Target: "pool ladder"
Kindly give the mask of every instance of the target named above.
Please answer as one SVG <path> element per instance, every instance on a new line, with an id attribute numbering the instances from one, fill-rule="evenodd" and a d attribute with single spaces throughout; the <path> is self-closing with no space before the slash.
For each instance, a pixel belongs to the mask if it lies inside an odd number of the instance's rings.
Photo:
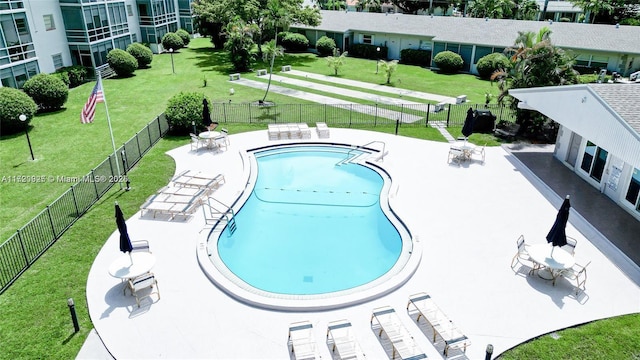
<path id="1" fill-rule="evenodd" d="M 233 235 L 233 234 L 237 229 L 237 224 L 235 220 L 235 213 L 233 209 L 225 204 L 216 199 L 212 197 L 208 197 L 207 205 L 209 210 L 210 216 L 208 217 L 205 210 L 205 222 L 209 225 L 215 225 L 221 222 L 226 222 L 229 230 L 229 236 Z M 213 205 L 217 205 L 216 204 L 220 207 L 223 209 L 217 209 L 219 208 Z"/>
<path id="2" fill-rule="evenodd" d="M 386 155 L 386 143 L 382 141 L 372 141 L 366 144 L 357 146 L 351 149 L 347 154 L 346 158 L 339 161 L 336 165 L 337 166 L 350 163 L 355 163 L 357 159 L 366 157 L 367 159 L 372 157 L 372 154 L 370 152 L 368 155 L 364 153 L 359 153 L 353 154 L 353 151 L 361 149 L 373 144 L 382 144 L 382 149 L 379 155 L 373 159 L 376 160 L 384 160 L 384 156 Z"/>

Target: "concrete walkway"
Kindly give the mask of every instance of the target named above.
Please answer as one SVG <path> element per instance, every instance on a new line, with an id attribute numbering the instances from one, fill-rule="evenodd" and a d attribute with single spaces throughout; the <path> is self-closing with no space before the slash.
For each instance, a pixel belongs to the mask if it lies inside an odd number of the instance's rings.
<path id="1" fill-rule="evenodd" d="M 328 82 L 375 91 L 395 94 L 401 96 L 406 96 L 426 100 L 434 101 L 439 103 L 442 102 L 450 104 L 456 104 L 456 98 L 434 94 L 398 88 L 385 85 L 374 84 L 370 83 L 330 76 L 295 70 L 285 72 L 281 72 L 280 74 L 287 75 L 293 75 Z"/>
<path id="2" fill-rule="evenodd" d="M 509 266 L 516 251 L 516 238 L 523 233 L 529 244 L 546 244 L 545 237 L 557 213 L 556 194 L 528 172 L 520 161 L 501 147 L 486 148 L 486 163 L 466 162 L 460 166 L 447 164 L 448 144 L 368 131 L 332 128 L 330 139 L 313 138 L 295 142 L 362 144 L 373 140 L 385 142 L 388 154 L 380 164 L 393 178 L 390 205 L 412 233 L 415 247 L 421 247 L 421 260 L 415 273 L 400 287 L 364 303 L 323 311 L 275 311 L 257 307 L 237 300 L 213 284 L 203 273 L 195 255 L 208 238 L 200 212 L 184 221 L 168 221 L 130 214 L 127 223 L 130 235 L 137 239 L 148 239 L 157 262 L 152 270 L 158 278 L 162 298 L 146 299 L 138 309 L 132 296 L 123 296 L 120 281 L 109 276 L 107 268 L 120 255 L 117 230 L 108 238 L 92 266 L 87 281 L 88 310 L 97 333 L 111 355 L 118 358 L 290 359 L 290 351 L 287 345 L 287 331 L 289 323 L 305 320 L 312 322 L 318 351 L 323 358 L 332 359 L 332 354 L 325 341 L 327 323 L 339 319 L 351 320 L 357 340 L 369 359 L 386 359 L 392 357 L 369 324 L 372 308 L 388 305 L 393 307 L 421 350 L 431 359 L 441 359 L 441 348 L 431 343 L 423 320 L 420 324 L 405 310 L 409 294 L 426 291 L 472 342 L 466 354 L 469 359 L 483 359 L 486 344 L 493 343 L 496 355 L 515 345 L 541 334 L 593 320 L 640 311 L 640 288 L 575 225 L 576 217 L 570 216 L 567 233 L 578 241 L 575 260 L 581 264 L 591 261 L 586 291 L 576 295 L 571 282 L 561 279 L 554 285 L 536 275 L 527 275 L 528 268 L 512 271 Z M 268 140 L 267 130 L 231 135 L 231 144 L 225 152 L 191 151 L 187 145 L 168 152 L 176 160 L 176 173 L 187 169 L 225 175 L 227 182 L 213 196 L 229 204 L 247 184 L 244 165 L 238 152 L 276 143 Z M 92 358 L 91 354 L 83 352 L 77 358 Z"/>

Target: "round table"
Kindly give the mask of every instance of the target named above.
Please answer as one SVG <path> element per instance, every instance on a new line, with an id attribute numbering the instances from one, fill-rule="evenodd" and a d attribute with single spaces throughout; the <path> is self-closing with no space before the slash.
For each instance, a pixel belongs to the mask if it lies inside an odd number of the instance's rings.
<path id="1" fill-rule="evenodd" d="M 537 272 L 541 278 L 548 280 L 554 280 L 559 274 L 561 270 L 569 269 L 575 264 L 575 260 L 572 254 L 560 248 L 555 248 L 549 244 L 536 244 L 528 246 L 527 250 L 531 258 L 537 263 L 545 267 L 551 277 L 544 277 L 541 271 Z"/>
<path id="2" fill-rule="evenodd" d="M 214 147 L 214 139 L 220 136 L 222 134 L 218 131 L 206 131 L 199 134 L 199 137 L 207 140 L 207 147 L 210 148 Z"/>
<path id="3" fill-rule="evenodd" d="M 110 265 L 108 270 L 110 275 L 116 278 L 119 278 L 124 280 L 134 278 L 150 271 L 154 266 L 156 259 L 151 253 L 145 252 L 134 252 L 132 253 L 123 255 L 118 258 Z"/>

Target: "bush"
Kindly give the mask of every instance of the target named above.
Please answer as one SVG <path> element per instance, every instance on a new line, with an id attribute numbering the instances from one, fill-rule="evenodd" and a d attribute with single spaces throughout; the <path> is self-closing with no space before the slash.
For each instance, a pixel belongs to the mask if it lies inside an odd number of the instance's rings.
<path id="1" fill-rule="evenodd" d="M 23 89 L 26 94 L 32 98 L 37 105 L 39 109 L 45 110 L 56 110 L 62 108 L 68 97 L 68 87 L 60 77 L 56 75 L 42 73 L 32 77 L 25 82 Z"/>
<path id="2" fill-rule="evenodd" d="M 138 64 L 138 68 L 147 68 L 151 63 L 153 59 L 153 54 L 151 50 L 147 47 L 139 43 L 132 43 L 127 47 L 126 51 L 130 54 L 137 60 Z"/>
<path id="3" fill-rule="evenodd" d="M 123 77 L 131 76 L 138 67 L 138 62 L 134 56 L 123 50 L 119 49 L 112 49 L 107 56 L 107 60 L 110 66 L 111 66 L 118 76 Z"/>
<path id="4" fill-rule="evenodd" d="M 84 66 L 80 65 L 72 65 L 74 66 L 65 67 L 61 68 L 56 71 L 56 74 L 59 74 L 62 80 L 71 88 L 81 85 L 86 82 L 87 70 Z"/>
<path id="5" fill-rule="evenodd" d="M 0 87 L 0 135 L 8 135 L 23 131 L 27 128 L 29 123 L 33 117 L 37 110 L 37 105 L 29 96 L 22 91 L 14 88 L 6 87 Z M 18 119 L 21 114 L 27 115 L 27 119 L 24 123 Z"/>
<path id="6" fill-rule="evenodd" d="M 281 39 L 281 45 L 289 52 L 301 52 L 306 51 L 309 47 L 309 40 L 303 35 L 298 33 L 284 32 L 279 35 Z"/>
<path id="7" fill-rule="evenodd" d="M 190 35 L 187 31 L 183 29 L 179 29 L 176 33 L 181 39 L 183 43 L 183 47 L 187 47 L 190 42 L 190 38 L 191 39 Z"/>
<path id="8" fill-rule="evenodd" d="M 407 49 L 403 49 L 400 54 L 401 56 L 401 63 L 410 65 L 429 66 L 431 61 L 431 50 Z"/>
<path id="9" fill-rule="evenodd" d="M 162 38 L 161 42 L 165 50 L 168 51 L 172 48 L 175 52 L 176 51 L 183 47 L 184 43 L 181 37 L 175 33 L 170 32 L 165 34 Z"/>
<path id="10" fill-rule="evenodd" d="M 191 123 L 194 119 L 196 122 L 196 126 L 200 128 L 204 126 L 202 122 L 203 103 L 203 99 L 207 97 L 202 93 L 194 92 L 180 92 L 169 99 L 165 114 L 169 124 L 171 133 L 177 135 L 186 135 L 193 132 L 193 126 Z"/>
<path id="11" fill-rule="evenodd" d="M 349 55 L 353 57 L 369 59 L 377 60 L 381 59 L 382 60 L 387 59 L 388 49 L 387 47 L 368 44 L 353 44 L 349 50 Z M 376 50 L 380 47 L 380 51 Z"/>
<path id="12" fill-rule="evenodd" d="M 451 51 L 443 51 L 435 55 L 434 62 L 441 72 L 446 73 L 455 73 L 460 70 L 463 66 L 463 60 L 460 55 L 455 53 Z"/>
<path id="13" fill-rule="evenodd" d="M 477 70 L 480 77 L 484 79 L 489 79 L 494 72 L 499 69 L 509 70 L 512 65 L 507 57 L 501 53 L 493 53 L 485 56 L 479 59 L 477 65 Z"/>
<path id="14" fill-rule="evenodd" d="M 336 44 L 334 40 L 326 36 L 323 36 L 317 40 L 316 44 L 316 48 L 321 56 L 328 56 L 333 54 L 334 49 L 336 49 Z"/>

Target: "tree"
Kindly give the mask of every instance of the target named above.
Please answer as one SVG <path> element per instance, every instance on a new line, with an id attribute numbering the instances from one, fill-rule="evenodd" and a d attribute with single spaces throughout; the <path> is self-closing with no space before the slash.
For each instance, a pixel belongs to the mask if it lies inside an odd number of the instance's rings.
<path id="1" fill-rule="evenodd" d="M 338 49 L 334 48 L 333 53 L 333 55 L 331 56 L 326 57 L 326 59 L 328 66 L 334 70 L 334 75 L 337 76 L 339 70 L 346 62 L 347 51 L 338 56 Z"/>
<path id="2" fill-rule="evenodd" d="M 539 6 L 535 0 L 516 0 L 516 5 L 515 20 L 535 20 L 538 13 L 540 9 Z"/>
<path id="3" fill-rule="evenodd" d="M 4 136 L 20 132 L 28 128 L 29 123 L 35 114 L 38 108 L 36 104 L 31 97 L 30 97 L 21 90 L 9 87 L 0 87 L 0 134 Z M 27 120 L 23 122 L 19 120 L 19 116 L 23 114 L 27 116 Z"/>
<path id="4" fill-rule="evenodd" d="M 495 19 L 511 18 L 514 14 L 514 9 L 516 9 L 516 3 L 512 0 L 476 0 L 469 4 L 468 7 L 467 14 L 472 17 L 481 18 L 485 17 L 488 18 L 497 18 Z"/>
<path id="5" fill-rule="evenodd" d="M 506 54 L 511 54 L 510 60 L 512 65 L 511 69 L 498 71 L 491 76 L 492 81 L 497 81 L 500 92 L 498 102 L 509 101 L 512 108 L 517 109 L 518 100 L 508 94 L 509 89 L 564 85 L 579 83 L 578 74 L 573 68 L 574 59 L 568 55 L 562 49 L 552 45 L 550 36 L 551 32 L 547 27 L 542 27 L 538 33 L 528 32 L 520 32 L 514 43 L 514 45 L 506 50 Z M 536 121 L 532 114 L 519 110 L 523 116 L 517 117 L 521 124 L 520 132 L 526 132 L 529 127 L 533 127 L 544 120 L 538 116 Z"/>
<path id="6" fill-rule="evenodd" d="M 361 11 L 366 9 L 369 12 L 381 12 L 381 0 L 360 0 L 362 1 L 358 1 L 357 6 L 359 9 Z"/>
<path id="7" fill-rule="evenodd" d="M 181 135 L 186 135 L 193 131 L 192 121 L 196 120 L 196 124 L 200 127 L 204 126 L 202 122 L 203 100 L 210 102 L 203 93 L 195 92 L 181 92 L 169 98 L 165 113 L 172 134 Z"/>
<path id="8" fill-rule="evenodd" d="M 391 0 L 391 3 L 401 9 L 403 13 L 412 14 L 417 14 L 418 11 L 423 10 L 428 10 L 430 7 L 430 1 L 426 1 L 404 0 Z"/>
<path id="9" fill-rule="evenodd" d="M 224 49 L 229 52 L 230 60 L 236 71 L 247 71 L 250 67 L 253 60 L 252 48 L 254 47 L 253 34 L 258 28 L 254 25 L 248 25 L 241 18 L 236 18 L 235 20 L 227 25 L 226 32 L 227 40 L 224 45 Z"/>
<path id="10" fill-rule="evenodd" d="M 274 62 L 276 57 L 279 56 L 284 57 L 284 48 L 277 45 L 277 35 L 275 39 L 268 42 L 263 45 L 263 52 L 262 57 L 263 61 L 270 61 L 270 69 L 268 83 L 267 88 L 263 97 L 262 101 L 265 102 L 268 92 L 270 88 L 271 80 L 273 72 L 273 68 Z"/>
<path id="11" fill-rule="evenodd" d="M 583 9 L 586 14 L 588 22 L 589 13 L 592 15 L 592 23 L 595 23 L 595 19 L 598 14 L 602 12 L 609 14 L 613 13 L 615 8 L 612 0 L 569 0 L 572 4 Z"/>
<path id="12" fill-rule="evenodd" d="M 386 84 L 390 84 L 391 79 L 392 75 L 397 69 L 398 65 L 398 61 L 396 60 L 388 61 L 380 60 L 380 64 L 382 71 L 382 72 L 386 77 Z"/>

